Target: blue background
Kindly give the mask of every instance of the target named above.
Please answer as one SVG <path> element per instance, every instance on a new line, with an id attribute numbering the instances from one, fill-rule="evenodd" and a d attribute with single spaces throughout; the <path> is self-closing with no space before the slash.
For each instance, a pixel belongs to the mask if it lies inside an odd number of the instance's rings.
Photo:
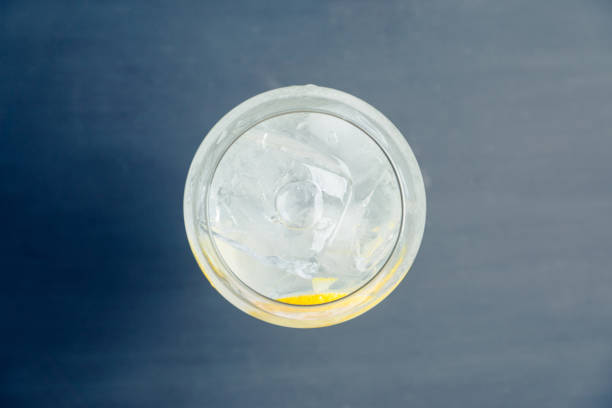
<path id="1" fill-rule="evenodd" d="M 175 2 L 3 1 L 0 10 L 0 205 L 2 215 L 0 309 L 0 402 L 3 407 L 324 407 L 612 407 L 612 183 L 612 3 L 605 1 L 420 1 L 386 2 L 337 1 Z M 422 166 L 428 194 L 428 222 L 421 250 L 409 275 L 389 298 L 367 314 L 339 326 L 314 330 L 295 330 L 268 325 L 238 311 L 213 290 L 198 269 L 187 245 L 182 218 L 182 193 L 188 165 L 204 135 L 224 113 L 248 97 L 272 88 L 305 83 L 334 87 L 361 97 L 385 113 L 404 133 Z"/>

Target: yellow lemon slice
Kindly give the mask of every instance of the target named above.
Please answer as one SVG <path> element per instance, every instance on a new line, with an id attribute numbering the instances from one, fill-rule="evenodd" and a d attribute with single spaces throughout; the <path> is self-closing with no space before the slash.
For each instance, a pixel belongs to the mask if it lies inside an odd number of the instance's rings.
<path id="1" fill-rule="evenodd" d="M 346 295 L 343 293 L 322 293 L 318 294 L 309 294 L 286 297 L 278 299 L 277 300 L 281 302 L 296 305 L 316 305 L 326 303 L 343 297 Z"/>

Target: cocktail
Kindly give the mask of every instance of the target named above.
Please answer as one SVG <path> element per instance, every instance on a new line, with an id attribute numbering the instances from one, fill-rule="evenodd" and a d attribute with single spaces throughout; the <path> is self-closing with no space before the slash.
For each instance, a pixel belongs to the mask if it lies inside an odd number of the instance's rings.
<path id="1" fill-rule="evenodd" d="M 410 267 L 420 244 L 425 220 L 425 194 L 419 167 L 406 141 L 388 119 L 363 101 L 337 90 L 308 85 L 276 89 L 247 100 L 222 118 L 206 137 L 195 156 L 188 175 L 184 205 L 186 229 L 191 247 L 202 270 L 216 289 L 232 303 L 247 313 L 272 323 L 294 327 L 317 327 L 341 322 L 364 312 L 384 298 L 399 282 Z"/>

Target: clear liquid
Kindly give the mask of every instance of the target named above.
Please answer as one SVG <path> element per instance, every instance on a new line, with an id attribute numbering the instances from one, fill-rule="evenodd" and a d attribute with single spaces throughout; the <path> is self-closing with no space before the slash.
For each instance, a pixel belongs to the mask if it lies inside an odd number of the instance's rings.
<path id="1" fill-rule="evenodd" d="M 400 188 L 391 164 L 379 146 L 363 131 L 342 119 L 322 113 L 297 112 L 282 115 L 266 120 L 244 133 L 227 151 L 221 160 L 213 178 L 209 199 L 208 225 L 219 253 L 229 268 L 246 284 L 264 296 L 277 299 L 313 294 L 326 294 L 329 299 L 353 292 L 372 278 L 382 267 L 392 251 L 398 236 L 402 216 Z"/>

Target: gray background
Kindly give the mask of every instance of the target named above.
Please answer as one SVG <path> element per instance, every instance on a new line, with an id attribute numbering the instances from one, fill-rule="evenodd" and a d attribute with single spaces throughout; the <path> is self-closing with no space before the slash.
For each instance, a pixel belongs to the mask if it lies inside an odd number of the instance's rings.
<path id="1" fill-rule="evenodd" d="M 2 224 L 0 306 L 0 400 L 2 406 L 283 407 L 612 407 L 612 273 L 610 265 L 612 190 L 612 2 L 600 1 L 420 1 L 392 2 L 231 1 L 121 2 L 4 1 L 0 7 L 0 167 Z M 428 221 L 422 248 L 408 277 L 387 300 L 365 315 L 336 327 L 313 330 L 284 329 L 260 322 L 235 309 L 209 286 L 190 255 L 182 223 L 181 200 L 188 165 L 203 136 L 225 112 L 250 96 L 277 86 L 312 83 L 346 90 L 379 108 L 403 131 L 422 166 L 428 193 Z"/>

